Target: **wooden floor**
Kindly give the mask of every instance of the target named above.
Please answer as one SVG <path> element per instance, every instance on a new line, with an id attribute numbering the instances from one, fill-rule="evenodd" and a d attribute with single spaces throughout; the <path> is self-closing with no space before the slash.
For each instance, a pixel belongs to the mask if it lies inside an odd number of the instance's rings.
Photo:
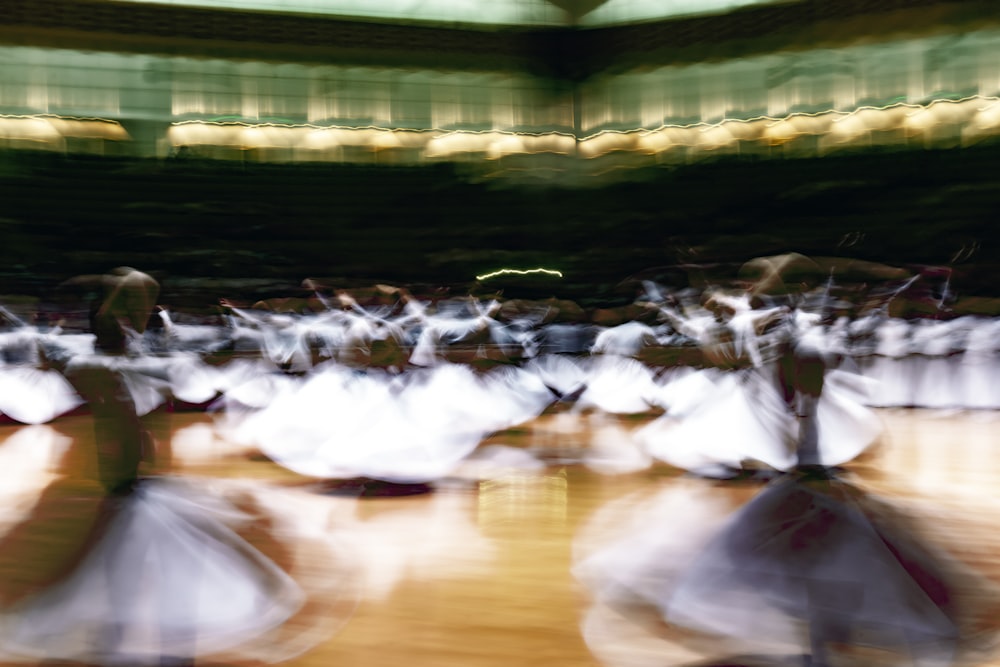
<path id="1" fill-rule="evenodd" d="M 593 519 L 610 503 L 631 496 L 637 503 L 675 485 L 694 485 L 734 508 L 760 490 L 759 483 L 717 483 L 686 478 L 665 466 L 623 475 L 600 474 L 581 465 L 555 463 L 543 470 L 514 472 L 495 479 L 477 480 L 468 474 L 442 484 L 434 493 L 406 497 L 360 498 L 326 493 L 259 457 L 228 454 L 217 457 L 204 454 L 210 440 L 205 414 L 176 414 L 163 427 L 173 436 L 177 471 L 187 475 L 256 480 L 258 484 L 276 485 L 299 502 L 299 520 L 324 522 L 342 532 L 346 551 L 355 550 L 357 605 L 344 613 L 339 631 L 312 650 L 286 663 L 298 667 L 438 667 L 444 665 L 495 667 L 535 664 L 551 667 L 588 667 L 602 664 L 582 639 L 581 621 L 589 606 L 587 592 L 573 577 L 574 550 L 585 530 L 593 538 Z M 995 435 L 1000 415 L 902 410 L 881 412 L 888 430 L 880 446 L 849 467 L 858 484 L 928 516 L 928 524 L 958 557 L 978 568 L 992 581 L 1000 583 L 1000 456 Z M 61 544 L 82 533 L 65 504 L 98 494 L 87 476 L 93 437 L 86 417 L 58 421 L 54 428 L 72 443 L 60 460 L 59 475 L 35 510 L 35 525 L 46 525 L 44 532 L 0 543 L 0 575 L 13 587 L 34 585 L 24 571 L 26 541 L 35 543 L 36 553 L 59 554 Z M 561 452 L 570 461 L 573 450 L 590 446 L 603 427 L 579 428 L 568 433 L 556 416 L 546 416 L 528 428 L 497 435 L 489 443 Z M 600 648 L 603 657 L 617 665 L 668 666 L 691 660 L 692 656 L 653 636 Z M 0 454 L 20 428 L 0 427 Z M 613 420 L 613 429 L 630 430 L 642 423 L 638 418 Z M 1000 665 L 1000 651 L 979 665 Z M 12 506 L 6 525 L 19 526 Z"/>

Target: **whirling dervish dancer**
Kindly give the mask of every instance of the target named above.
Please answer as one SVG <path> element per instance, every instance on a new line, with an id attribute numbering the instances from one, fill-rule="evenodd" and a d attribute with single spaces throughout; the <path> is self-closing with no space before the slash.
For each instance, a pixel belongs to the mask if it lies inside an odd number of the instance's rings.
<path id="1" fill-rule="evenodd" d="M 226 327 L 211 325 L 175 324 L 168 310 L 161 306 L 157 306 L 147 328 L 135 346 L 137 368 L 145 368 L 147 375 L 151 375 L 154 368 L 158 368 L 156 374 L 165 385 L 160 387 L 160 393 L 165 393 L 175 409 L 186 406 L 204 406 L 217 397 L 226 386 L 225 378 L 216 366 L 206 362 L 205 358 L 232 344 Z"/>
<path id="2" fill-rule="evenodd" d="M 676 548 L 683 540 L 650 539 L 645 542 L 652 551 L 627 558 L 637 570 L 621 573 L 608 567 L 621 561 L 622 544 L 615 544 L 583 564 L 590 584 L 609 601 L 652 608 L 670 628 L 717 639 L 716 643 L 702 643 L 697 651 L 707 654 L 743 649 L 741 658 L 699 663 L 705 665 L 751 665 L 800 664 L 809 667 L 825 667 L 860 649 L 873 648 L 893 656 L 893 664 L 951 665 L 960 652 L 970 624 L 981 611 L 967 606 L 956 591 L 976 576 L 918 538 L 919 524 L 840 478 L 821 461 L 818 410 L 826 369 L 824 354 L 805 340 L 792 340 L 786 377 L 792 390 L 800 427 L 795 450 L 796 466 L 732 515 L 709 540 L 695 527 L 689 531 L 703 546 L 695 551 Z M 641 552 L 644 543 L 632 535 L 631 544 Z"/>
<path id="3" fill-rule="evenodd" d="M 159 284 L 152 276 L 131 267 L 119 267 L 104 275 L 85 275 L 66 281 L 63 286 L 84 286 L 100 288 L 102 295 L 90 304 L 90 328 L 95 337 L 94 354 L 78 354 L 63 360 L 70 375 L 78 367 L 102 366 L 114 373 L 128 393 L 138 416 L 145 416 L 166 403 L 170 394 L 167 366 L 163 360 L 149 355 L 143 338 L 157 301 L 160 289 Z"/>
<path id="4" fill-rule="evenodd" d="M 98 479 L 105 492 L 96 526 L 75 563 L 67 573 L 45 587 L 22 598 L 0 612 L 0 650 L 7 661 L 58 660 L 93 664 L 188 665 L 198 656 L 220 654 L 255 658 L 251 645 L 264 637 L 271 637 L 304 606 L 307 596 L 289 575 L 240 537 L 232 528 L 250 517 L 204 489 L 204 485 L 148 475 L 150 467 L 166 465 L 156 443 L 137 413 L 135 403 L 113 358 L 125 352 L 126 336 L 119 318 L 140 328 L 151 312 L 156 282 L 143 274 L 122 276 L 95 315 L 96 342 L 104 355 L 81 359 L 70 365 L 66 372 L 92 409 L 95 425 Z"/>
<path id="5" fill-rule="evenodd" d="M 162 306 L 157 306 L 155 313 L 158 317 L 162 324 L 162 330 L 166 348 L 173 351 L 194 352 L 200 355 L 210 355 L 231 345 L 227 327 L 211 324 L 184 324 L 176 323 L 169 310 Z"/>
<path id="6" fill-rule="evenodd" d="M 670 623 L 712 634 L 804 648 L 803 664 L 815 667 L 831 664 L 830 644 L 881 649 L 922 664 L 951 664 L 963 637 L 961 608 L 952 588 L 959 574 L 947 558 L 920 544 L 896 512 L 839 478 L 821 462 L 818 405 L 824 386 L 825 363 L 822 352 L 798 340 L 791 355 L 795 369 L 791 375 L 800 423 L 794 473 L 775 482 L 734 515 L 723 530 L 700 554 L 663 603 L 664 618 Z"/>
<path id="7" fill-rule="evenodd" d="M 897 288 L 890 290 L 882 296 L 882 303 L 863 318 L 865 327 L 873 333 L 874 347 L 861 363 L 862 373 L 876 382 L 869 403 L 877 407 L 907 407 L 913 405 L 915 380 L 913 359 L 908 358 L 911 351 L 911 325 L 905 318 L 891 316 L 890 312 L 894 301 L 919 279 L 919 275 L 912 277 Z"/>
<path id="8" fill-rule="evenodd" d="M 256 333 L 260 344 L 260 350 L 265 359 L 284 371 L 291 373 L 307 372 L 312 366 L 312 354 L 303 330 L 299 326 L 298 317 L 284 313 L 255 312 L 235 306 L 226 299 L 221 299 L 220 304 L 239 319 L 231 322 L 236 329 L 247 328 Z"/>
<path id="9" fill-rule="evenodd" d="M 678 330 L 698 341 L 708 368 L 680 378 L 663 388 L 660 400 L 668 410 L 666 414 L 639 430 L 635 437 L 654 457 L 702 476 L 724 478 L 736 476 L 743 469 L 761 463 L 773 469 L 788 470 L 794 463 L 793 447 L 794 422 L 777 383 L 777 362 L 787 326 L 773 326 L 788 314 L 782 309 L 752 310 L 748 297 L 734 298 L 722 294 L 712 294 L 704 303 L 710 315 L 688 317 L 665 306 L 661 312 Z"/>
<path id="10" fill-rule="evenodd" d="M 471 296 L 464 302 L 462 310 L 442 310 L 439 303 L 437 312 L 432 312 L 423 304 L 412 298 L 405 299 L 405 321 L 408 328 L 418 331 L 410 360 L 413 365 L 428 367 L 464 356 L 471 362 L 486 361 L 501 361 L 518 358 L 533 346 L 531 332 L 505 324 L 494 318 L 502 306 L 496 299 L 485 304 Z M 457 354 L 463 348 L 472 353 L 471 357 Z"/>
<path id="11" fill-rule="evenodd" d="M 355 298 L 343 290 L 336 295 L 341 309 L 333 311 L 340 315 L 343 329 L 343 342 L 339 354 L 333 354 L 334 358 L 349 365 L 364 368 L 380 368 L 395 372 L 402 370 L 409 361 L 409 354 L 404 348 L 406 333 L 401 323 L 388 318 L 396 307 L 375 309 L 362 307 Z M 401 301 L 408 301 L 410 295 L 406 290 L 382 287 L 394 294 L 398 294 Z"/>
<path id="12" fill-rule="evenodd" d="M 767 258 L 774 270 L 739 297 L 714 295 L 705 302 L 715 314 L 714 320 L 686 318 L 666 307 L 661 311 L 677 328 L 698 340 L 706 359 L 713 367 L 665 386 L 666 415 L 638 432 L 637 437 L 657 459 L 708 477 L 732 477 L 741 469 L 764 464 L 773 470 L 788 471 L 796 464 L 794 445 L 798 428 L 791 383 L 792 347 L 806 340 L 829 360 L 837 356 L 826 334 L 825 304 L 829 301 L 829 283 L 807 299 L 796 292 L 801 286 L 781 284 L 779 272 L 786 263 L 777 258 Z M 825 425 L 818 447 L 823 465 L 839 465 L 851 460 L 875 442 L 881 430 L 881 422 L 865 405 L 868 390 L 862 378 L 843 369 L 830 372 L 829 387 L 818 407 L 818 417 Z M 804 256 L 794 254 L 789 262 L 797 279 L 808 265 Z M 819 303 L 819 313 L 808 313 L 794 306 L 797 301 Z M 760 308 L 774 292 L 788 305 Z"/>
<path id="13" fill-rule="evenodd" d="M 644 348 L 657 345 L 658 341 L 657 333 L 650 325 L 637 321 L 633 321 L 606 328 L 599 332 L 590 350 L 591 354 L 605 354 L 632 357 L 637 357 Z"/>

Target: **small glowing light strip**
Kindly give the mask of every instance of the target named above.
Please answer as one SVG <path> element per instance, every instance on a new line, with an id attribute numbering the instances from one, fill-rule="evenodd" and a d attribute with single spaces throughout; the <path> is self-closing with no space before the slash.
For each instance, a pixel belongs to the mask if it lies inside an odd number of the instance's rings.
<path id="1" fill-rule="evenodd" d="M 356 126 L 334 125 L 322 125 L 310 123 L 260 122 L 251 122 L 244 120 L 230 120 L 228 116 L 213 120 L 191 119 L 171 122 L 171 126 L 202 125 L 222 127 L 240 127 L 250 129 L 271 128 L 294 129 L 327 130 L 371 130 L 396 133 L 432 133 L 440 137 L 445 137 L 455 135 L 463 136 L 490 135 L 494 134 L 506 136 L 525 137 L 545 137 L 560 136 L 575 139 L 573 133 L 556 131 L 546 132 L 532 132 L 501 130 L 451 130 L 440 128 L 396 128 L 374 125 Z"/>
<path id="2" fill-rule="evenodd" d="M 0 119 L 29 120 L 59 120 L 70 121 L 93 122 L 99 122 L 117 126 L 121 124 L 118 121 L 96 117 L 88 117 L 70 116 L 48 113 L 42 114 L 0 114 Z"/>
<path id="3" fill-rule="evenodd" d="M 540 273 L 551 275 L 562 278 L 563 274 L 559 271 L 542 268 L 523 270 L 503 268 L 493 272 L 476 276 L 476 281 L 482 281 L 494 277 L 505 274 L 526 275 Z"/>
<path id="4" fill-rule="evenodd" d="M 267 121 L 263 122 L 251 122 L 244 120 L 230 120 L 225 116 L 222 120 L 216 119 L 212 120 L 192 119 L 172 122 L 171 126 L 196 125 L 207 125 L 223 127 L 240 127 L 253 129 L 268 128 L 302 129 L 321 130 L 374 130 L 394 132 L 438 132 L 442 130 L 403 128 L 390 128 L 373 125 L 359 126 L 323 125 L 308 123 L 291 123 Z"/>

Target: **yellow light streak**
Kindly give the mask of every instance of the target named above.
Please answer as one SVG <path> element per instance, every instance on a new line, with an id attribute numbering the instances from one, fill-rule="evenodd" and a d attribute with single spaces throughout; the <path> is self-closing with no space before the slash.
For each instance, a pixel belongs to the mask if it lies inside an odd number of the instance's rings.
<path id="1" fill-rule="evenodd" d="M 504 268 L 493 272 L 476 276 L 476 281 L 483 281 L 496 276 L 508 274 L 523 275 L 538 274 L 538 273 L 550 275 L 561 278 L 564 276 L 560 271 L 542 268 L 538 268 L 526 270 Z"/>

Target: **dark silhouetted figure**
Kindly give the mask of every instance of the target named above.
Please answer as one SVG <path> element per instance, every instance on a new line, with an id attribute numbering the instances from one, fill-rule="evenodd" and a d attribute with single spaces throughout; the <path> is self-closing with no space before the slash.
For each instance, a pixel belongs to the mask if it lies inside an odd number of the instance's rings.
<path id="1" fill-rule="evenodd" d="M 98 354 L 69 360 L 65 372 L 92 410 L 96 432 L 98 478 L 106 491 L 97 524 L 79 560 L 64 577 L 8 608 L 0 628 L 0 647 L 5 655 L 106 665 L 190 665 L 197 656 L 238 651 L 241 646 L 282 625 L 301 608 L 305 595 L 289 576 L 230 529 L 227 524 L 248 518 L 223 500 L 177 478 L 149 476 L 143 465 L 152 463 L 157 451 L 152 437 L 140 418 L 122 372 L 144 367 L 126 352 L 132 331 L 142 334 L 160 288 L 149 275 L 124 268 L 102 278 L 106 298 L 91 312 Z"/>
<path id="2" fill-rule="evenodd" d="M 796 468 L 764 489 L 735 514 L 684 575 L 661 607 L 668 623 L 748 641 L 762 640 L 803 648 L 802 665 L 817 667 L 831 665 L 829 646 L 868 647 L 896 653 L 908 665 L 950 665 L 959 649 L 962 633 L 950 578 L 954 572 L 946 559 L 919 543 L 910 530 L 917 525 L 841 478 L 819 463 L 816 405 L 822 392 L 826 362 L 819 351 L 793 340 L 781 365 L 800 424 Z M 767 659 L 748 659 L 730 664 L 769 664 Z"/>

